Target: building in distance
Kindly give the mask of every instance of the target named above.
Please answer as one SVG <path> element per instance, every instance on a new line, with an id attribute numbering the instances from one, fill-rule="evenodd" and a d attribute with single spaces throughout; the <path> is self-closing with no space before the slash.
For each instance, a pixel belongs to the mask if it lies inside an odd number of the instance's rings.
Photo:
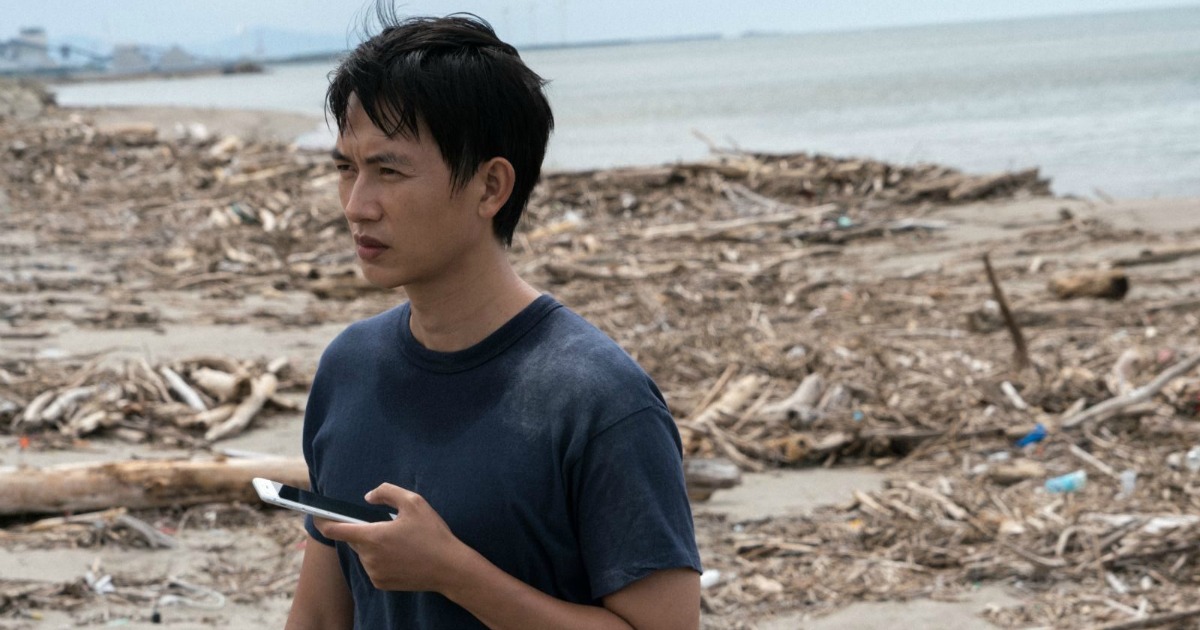
<path id="1" fill-rule="evenodd" d="M 51 70 L 59 65 L 50 55 L 45 29 L 38 27 L 28 27 L 19 29 L 18 37 L 4 41 L 0 41 L 0 70 L 12 72 L 35 72 L 43 70 Z"/>

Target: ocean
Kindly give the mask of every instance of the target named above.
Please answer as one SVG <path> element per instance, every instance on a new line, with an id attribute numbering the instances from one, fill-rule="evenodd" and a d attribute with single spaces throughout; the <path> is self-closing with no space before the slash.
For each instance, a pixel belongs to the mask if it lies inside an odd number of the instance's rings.
<path id="1" fill-rule="evenodd" d="M 712 146 L 770 152 L 811 152 L 881 159 L 900 163 L 937 162 L 975 173 L 1040 167 L 1058 194 L 1127 198 L 1200 196 L 1200 7 L 1135 12 L 798 35 L 778 35 L 558 49 L 533 49 L 521 54 L 546 80 L 557 123 L 545 167 L 558 171 L 705 159 Z M 67 85 L 54 88 L 62 105 L 172 105 L 297 111 L 320 116 L 330 63 L 270 66 L 265 74 Z M 305 137 L 306 144 L 327 143 L 332 135 L 323 130 Z"/>

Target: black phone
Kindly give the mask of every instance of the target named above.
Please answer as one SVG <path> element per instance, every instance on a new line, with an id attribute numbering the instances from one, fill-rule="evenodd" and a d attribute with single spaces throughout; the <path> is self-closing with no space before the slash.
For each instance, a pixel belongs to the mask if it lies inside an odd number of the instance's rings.
<path id="1" fill-rule="evenodd" d="M 254 478 L 252 483 L 260 498 L 265 502 L 322 518 L 349 523 L 363 523 L 384 522 L 394 519 L 395 515 L 383 508 L 349 502 L 324 496 L 288 485 L 262 478 Z"/>

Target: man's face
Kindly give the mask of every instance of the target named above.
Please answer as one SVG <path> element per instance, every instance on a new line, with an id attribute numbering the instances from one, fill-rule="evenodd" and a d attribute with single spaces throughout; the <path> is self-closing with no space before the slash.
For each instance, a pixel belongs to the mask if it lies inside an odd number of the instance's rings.
<path id="1" fill-rule="evenodd" d="M 339 194 L 344 213 L 355 241 L 356 252 L 366 278 L 375 285 L 391 288 L 443 281 L 469 271 L 461 268 L 474 258 L 468 254 L 492 238 L 490 220 L 477 211 L 482 184 L 477 176 L 458 192 L 452 188 L 451 173 L 429 131 L 421 121 L 419 140 L 401 136 L 388 137 L 369 120 L 356 97 L 352 95 L 347 110 L 346 124 L 336 143 L 333 158 L 340 173 Z"/>

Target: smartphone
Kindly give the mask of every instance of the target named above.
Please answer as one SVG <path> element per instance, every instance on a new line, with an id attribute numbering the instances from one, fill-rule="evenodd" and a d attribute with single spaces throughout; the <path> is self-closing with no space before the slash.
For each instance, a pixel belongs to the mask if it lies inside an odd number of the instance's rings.
<path id="1" fill-rule="evenodd" d="M 291 486 L 263 478 L 256 477 L 252 479 L 252 484 L 260 498 L 267 503 L 323 518 L 348 523 L 363 523 L 384 522 L 394 519 L 395 515 L 383 508 L 349 502 L 327 497 Z"/>

